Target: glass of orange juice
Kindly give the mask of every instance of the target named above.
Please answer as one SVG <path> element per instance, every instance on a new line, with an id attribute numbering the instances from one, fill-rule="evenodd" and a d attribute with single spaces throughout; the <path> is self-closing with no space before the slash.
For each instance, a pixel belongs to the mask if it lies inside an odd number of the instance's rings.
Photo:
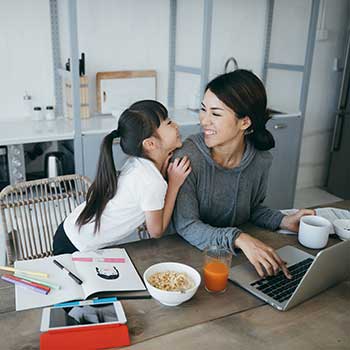
<path id="1" fill-rule="evenodd" d="M 230 268 L 231 268 L 232 254 L 229 250 L 219 246 L 211 246 L 204 250 L 204 264 L 203 268 L 204 272 L 205 288 L 208 292 L 215 293 L 223 293 L 226 289 L 229 272 Z"/>

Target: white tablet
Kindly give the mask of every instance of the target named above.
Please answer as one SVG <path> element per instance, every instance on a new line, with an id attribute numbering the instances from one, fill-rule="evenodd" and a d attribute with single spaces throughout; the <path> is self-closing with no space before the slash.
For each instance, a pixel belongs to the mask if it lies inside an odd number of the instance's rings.
<path id="1" fill-rule="evenodd" d="M 118 300 L 112 303 L 98 304 L 68 307 L 60 308 L 62 307 L 54 307 L 44 308 L 42 318 L 40 330 L 44 332 L 51 330 L 75 327 L 102 325 L 118 323 L 126 323 L 126 318 L 121 304 Z"/>

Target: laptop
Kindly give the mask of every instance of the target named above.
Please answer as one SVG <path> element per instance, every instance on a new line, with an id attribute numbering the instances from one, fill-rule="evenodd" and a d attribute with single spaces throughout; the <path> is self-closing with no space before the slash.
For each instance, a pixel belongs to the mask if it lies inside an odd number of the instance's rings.
<path id="1" fill-rule="evenodd" d="M 289 270 L 293 277 L 291 280 L 287 279 L 281 270 L 276 276 L 270 276 L 262 278 L 257 274 L 253 266 L 248 262 L 231 268 L 229 278 L 232 281 L 280 311 L 285 311 L 310 298 L 335 284 L 347 279 L 350 275 L 350 241 L 344 241 L 321 251 L 315 256 L 307 253 L 302 250 L 289 245 L 277 250 L 278 255 L 286 262 Z"/>

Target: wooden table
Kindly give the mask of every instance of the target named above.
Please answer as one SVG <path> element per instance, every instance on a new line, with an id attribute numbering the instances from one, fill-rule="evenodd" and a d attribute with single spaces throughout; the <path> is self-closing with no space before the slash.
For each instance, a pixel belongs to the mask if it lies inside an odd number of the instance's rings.
<path id="1" fill-rule="evenodd" d="M 133 349 L 151 350 L 164 349 L 230 349 L 234 347 L 241 349 L 279 349 L 327 349 L 331 348 L 350 349 L 350 282 L 346 281 L 309 300 L 287 312 L 280 312 L 267 305 L 232 283 L 229 283 L 226 293 L 219 295 L 211 295 L 204 290 L 203 281 L 195 296 L 189 301 L 177 307 L 165 307 L 153 299 L 122 301 L 127 316 Z M 41 317 L 41 309 L 37 309 L 15 312 L 13 286 L 0 282 L 0 329 L 1 349 L 39 349 L 39 328 Z M 174 261 L 186 263 L 201 271 L 202 261 L 202 253 L 175 234 L 158 240 L 146 240 L 124 245 L 142 275 L 148 266 L 157 262 Z M 307 250 L 299 245 L 296 236 L 286 236 L 260 229 L 248 224 L 243 229 L 276 248 L 289 244 Z M 239 264 L 246 258 L 241 254 L 233 259 L 233 264 Z M 338 207 L 350 208 L 350 201 L 337 203 Z M 329 246 L 340 241 L 336 238 L 330 238 Z M 313 254 L 318 251 L 306 250 Z"/>

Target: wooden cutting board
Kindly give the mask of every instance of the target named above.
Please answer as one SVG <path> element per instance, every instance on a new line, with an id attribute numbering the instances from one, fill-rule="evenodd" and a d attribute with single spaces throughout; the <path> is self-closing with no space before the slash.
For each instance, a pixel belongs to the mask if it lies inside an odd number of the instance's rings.
<path id="1" fill-rule="evenodd" d="M 96 73 L 96 87 L 97 107 L 98 111 L 104 114 L 107 113 L 117 114 L 127 108 L 133 103 L 139 100 L 148 99 L 156 99 L 157 81 L 156 70 L 131 70 L 129 71 L 122 71 L 100 72 Z"/>

